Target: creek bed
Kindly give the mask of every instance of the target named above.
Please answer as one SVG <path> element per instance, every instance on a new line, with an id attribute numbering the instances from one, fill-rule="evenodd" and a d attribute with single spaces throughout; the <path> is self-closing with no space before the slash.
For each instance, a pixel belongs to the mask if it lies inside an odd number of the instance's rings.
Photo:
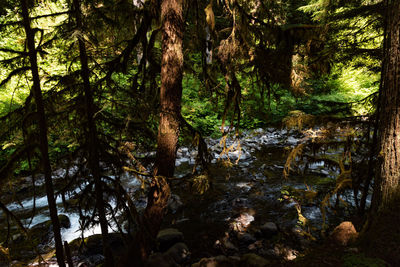
<path id="1" fill-rule="evenodd" d="M 307 168 L 303 168 L 303 173 L 291 172 L 288 178 L 284 178 L 282 174 L 288 153 L 291 149 L 303 141 L 304 136 L 296 131 L 281 130 L 270 128 L 244 132 L 239 142 L 233 139 L 227 139 L 227 147 L 232 146 L 232 150 L 223 155 L 219 139 L 206 139 L 207 143 L 214 158 L 209 170 L 210 188 L 203 194 L 198 194 L 187 182 L 175 181 L 172 185 L 172 192 L 183 205 L 167 214 L 163 227 L 173 227 L 182 231 L 185 237 L 185 241 L 192 252 L 192 258 L 197 259 L 216 254 L 215 243 L 228 232 L 237 218 L 244 217 L 248 222 L 246 228 L 250 231 L 255 230 L 268 221 L 276 223 L 281 229 L 289 229 L 295 227 L 298 223 L 298 214 L 295 208 L 296 202 L 290 200 L 291 196 L 283 197 L 288 188 L 302 192 L 313 191 L 320 192 L 319 201 L 335 181 L 340 170 L 326 167 L 323 162 L 309 164 Z M 191 172 L 195 161 L 196 151 L 189 147 L 182 147 L 178 150 L 176 164 L 176 177 L 184 177 Z M 71 227 L 62 230 L 63 239 L 69 242 L 81 236 L 80 229 L 79 215 L 75 212 L 65 211 L 61 204 L 61 197 L 57 197 L 59 213 L 67 215 L 71 222 Z M 317 236 L 323 222 L 318 201 L 311 201 L 301 206 L 301 212 L 308 220 Z M 48 220 L 47 199 L 42 195 L 36 199 L 36 205 L 38 212 L 31 223 L 30 227 Z M 21 203 L 13 202 L 6 205 L 9 209 L 19 214 L 27 213 L 33 207 L 33 200 L 27 196 Z M 124 177 L 125 186 L 137 191 L 141 184 L 134 178 L 128 175 Z M 100 233 L 100 227 L 96 225 L 85 231 L 84 236 Z M 323 154 L 332 158 L 338 158 L 343 151 L 339 149 Z M 348 214 L 344 213 L 339 217 L 327 217 L 327 222 L 335 223 L 343 219 Z M 352 192 L 348 191 L 344 194 L 351 207 L 354 203 Z M 2 212 L 0 226 L 3 230 L 6 226 L 6 221 Z M 79 192 L 79 187 L 66 197 L 72 197 Z M 142 208 L 146 204 L 137 202 L 138 206 Z M 22 221 L 26 224 L 31 220 L 26 218 Z M 231 161 L 230 168 L 225 164 Z M 110 228 L 110 232 L 117 229 Z"/>

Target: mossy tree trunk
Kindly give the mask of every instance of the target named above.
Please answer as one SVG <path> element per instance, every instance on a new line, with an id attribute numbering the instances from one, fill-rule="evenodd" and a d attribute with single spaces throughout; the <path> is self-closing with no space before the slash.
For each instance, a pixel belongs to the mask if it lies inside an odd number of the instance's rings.
<path id="1" fill-rule="evenodd" d="M 379 136 L 378 159 L 379 163 L 375 180 L 373 200 L 368 225 L 364 237 L 364 243 L 367 243 L 366 248 L 371 252 L 397 266 L 400 264 L 400 165 L 400 1 L 396 0 L 386 0 L 387 13 L 386 18 L 386 34 L 385 56 L 382 74 L 382 85 L 380 93 L 380 108 L 378 124 L 379 124 L 378 132 Z"/>
<path id="2" fill-rule="evenodd" d="M 41 157 L 41 162 L 43 167 L 45 178 L 45 184 L 46 192 L 55 241 L 57 262 L 59 266 L 63 267 L 65 266 L 62 239 L 60 231 L 60 225 L 57 212 L 57 208 L 55 199 L 51 173 L 51 168 L 48 150 L 47 124 L 46 119 L 43 99 L 38 68 L 37 55 L 35 44 L 35 32 L 31 27 L 31 23 L 29 15 L 28 3 L 27 0 L 21 0 L 21 8 L 23 20 L 23 24 L 26 34 L 26 40 L 33 82 L 33 86 L 32 88 L 37 110 L 37 115 L 39 131 L 39 138 Z"/>
<path id="3" fill-rule="evenodd" d="M 380 201 L 378 209 L 384 209 L 396 199 L 400 196 L 400 102 L 400 1 L 389 1 L 387 23 L 388 29 L 386 57 L 382 80 L 383 84 L 380 94 L 380 104 L 381 110 L 379 118 L 379 152 L 378 159 L 379 161 L 378 178 L 375 189 L 375 199 Z"/>

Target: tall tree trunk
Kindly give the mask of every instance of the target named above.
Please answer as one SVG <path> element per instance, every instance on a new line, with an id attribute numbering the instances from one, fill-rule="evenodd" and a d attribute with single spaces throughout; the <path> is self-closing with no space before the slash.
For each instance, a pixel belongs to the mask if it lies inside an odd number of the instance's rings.
<path id="1" fill-rule="evenodd" d="M 399 183 L 400 167 L 400 1 L 389 1 L 387 21 L 388 27 L 388 36 L 387 40 L 388 44 L 384 69 L 383 85 L 380 94 L 380 105 L 381 111 L 379 115 L 379 153 L 378 158 L 379 162 L 378 177 L 375 188 L 375 199 L 379 201 L 379 205 L 378 209 L 382 208 L 385 209 L 388 204 L 392 203 L 395 198 L 399 197 L 400 191 Z"/>
<path id="2" fill-rule="evenodd" d="M 96 207 L 98 213 L 102 235 L 103 251 L 105 258 L 105 266 L 113 266 L 113 256 L 112 254 L 108 236 L 108 224 L 105 211 L 105 207 L 103 195 L 103 191 L 99 161 L 98 140 L 97 131 L 94 119 L 94 102 L 89 77 L 90 79 L 90 72 L 88 64 L 88 58 L 83 36 L 79 34 L 78 41 L 80 54 L 81 70 L 81 76 L 83 81 L 85 97 L 86 111 L 88 130 L 88 136 L 87 140 L 89 149 L 89 166 L 91 170 L 95 185 Z M 73 0 L 73 5 L 76 22 L 78 30 L 82 32 L 83 25 L 81 16 L 80 1 L 78 0 Z"/>
<path id="3" fill-rule="evenodd" d="M 396 266 L 400 265 L 400 248 L 399 244 L 400 236 L 400 165 L 400 1 L 396 0 L 386 0 L 387 13 L 386 18 L 387 33 L 385 49 L 385 56 L 382 80 L 383 84 L 380 92 L 379 133 L 378 168 L 374 187 L 374 191 L 372 205 L 368 223 L 364 235 L 364 241 L 368 250 L 387 260 L 390 263 Z"/>
<path id="4" fill-rule="evenodd" d="M 161 108 L 157 144 L 158 144 L 155 169 L 155 175 L 168 177 L 172 177 L 174 173 L 177 146 L 178 142 L 182 92 L 183 60 L 183 56 L 182 45 L 184 28 L 182 12 L 182 0 L 163 0 L 161 6 L 162 32 L 162 51 L 161 74 L 161 83 L 160 100 Z"/>
<path id="5" fill-rule="evenodd" d="M 174 171 L 179 134 L 182 90 L 183 64 L 183 55 L 182 46 L 184 29 L 182 8 L 183 6 L 183 0 L 163 0 L 161 4 L 162 36 L 161 88 L 160 95 L 160 100 L 161 108 L 157 142 L 158 145 L 153 179 L 148 194 L 148 202 L 140 224 L 142 228 L 135 236 L 135 241 L 130 248 L 128 252 L 119 263 L 119 266 L 142 266 L 154 245 L 157 234 L 161 226 L 170 194 L 170 189 L 167 178 L 173 177 Z M 132 262 L 132 255 L 135 260 Z"/>
<path id="6" fill-rule="evenodd" d="M 160 93 L 160 102 L 161 108 L 157 144 L 157 153 L 154 173 L 156 177 L 152 182 L 148 197 L 148 204 L 144 214 L 145 222 L 150 223 L 149 232 L 150 236 L 154 238 L 157 234 L 160 228 L 170 193 L 170 189 L 168 183 L 165 179 L 173 176 L 175 167 L 176 153 L 179 135 L 181 106 L 182 88 L 183 66 L 183 54 L 182 47 L 184 27 L 183 21 L 182 0 L 163 0 L 161 4 L 162 36 L 161 88 Z"/>
<path id="7" fill-rule="evenodd" d="M 35 45 L 35 34 L 31 27 L 27 0 L 21 0 L 21 7 L 23 19 L 23 23 L 26 35 L 29 58 L 33 81 L 33 93 L 37 108 L 39 132 L 40 144 L 40 148 L 45 177 L 45 184 L 50 216 L 52 223 L 56 249 L 56 254 L 58 265 L 61 267 L 65 267 L 62 240 L 60 229 L 60 225 L 58 217 L 51 174 L 51 167 L 48 152 L 47 125 L 43 100 L 38 69 L 37 56 Z"/>

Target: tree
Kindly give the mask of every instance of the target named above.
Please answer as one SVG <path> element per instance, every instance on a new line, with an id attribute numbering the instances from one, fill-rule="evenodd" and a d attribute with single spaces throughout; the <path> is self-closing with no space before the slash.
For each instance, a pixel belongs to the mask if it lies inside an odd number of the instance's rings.
<path id="1" fill-rule="evenodd" d="M 33 81 L 33 94 L 36 102 L 38 122 L 39 129 L 40 149 L 44 171 L 46 192 L 53 229 L 56 248 L 56 253 L 58 265 L 62 267 L 65 267 L 64 259 L 64 255 L 61 235 L 60 230 L 60 225 L 57 213 L 57 208 L 55 199 L 51 173 L 51 168 L 48 149 L 47 126 L 43 100 L 38 69 L 37 58 L 37 54 L 35 44 L 35 32 L 31 27 L 27 0 L 21 0 L 21 7 L 23 19 L 23 23 L 26 34 L 28 52 Z"/>
<path id="2" fill-rule="evenodd" d="M 103 192 L 100 169 L 99 163 L 98 140 L 96 127 L 94 119 L 94 104 L 90 82 L 90 72 L 88 64 L 88 58 L 84 41 L 83 40 L 83 36 L 78 36 L 78 40 L 80 55 L 81 71 L 81 75 L 83 82 L 85 96 L 85 100 L 87 121 L 87 129 L 89 157 L 89 164 L 95 184 L 96 206 L 101 226 L 103 246 L 103 251 L 105 258 L 105 266 L 113 266 L 113 258 L 108 238 L 108 227 L 103 196 Z M 73 5 L 76 22 L 78 29 L 82 35 L 83 26 L 80 5 L 80 0 L 74 0 Z"/>
<path id="3" fill-rule="evenodd" d="M 148 204 L 146 208 L 144 216 L 147 224 L 152 225 L 148 227 L 151 238 L 155 238 L 160 228 L 170 194 L 170 190 L 167 179 L 173 176 L 174 172 L 180 125 L 182 88 L 183 64 L 183 56 L 182 45 L 184 28 L 182 6 L 182 0 L 164 0 L 161 4 L 162 38 L 161 84 L 160 95 L 160 103 L 161 107 L 157 143 L 157 150 L 154 174 L 155 176 L 152 182 L 148 195 Z"/>
<path id="4" fill-rule="evenodd" d="M 174 171 L 177 145 L 178 143 L 182 92 L 183 58 L 182 44 L 184 27 L 182 13 L 182 0 L 164 0 L 161 5 L 162 35 L 162 48 L 161 79 L 160 102 L 161 108 L 157 144 L 157 154 L 155 171 L 155 175 L 169 177 L 173 177 Z"/>
<path id="5" fill-rule="evenodd" d="M 369 220 L 366 227 L 364 239 L 367 249 L 372 253 L 382 257 L 393 265 L 400 265 L 400 248 L 396 244 L 400 237 L 400 226 L 398 223 L 400 219 L 399 208 L 400 210 L 400 140 L 399 136 L 400 130 L 400 87 L 399 89 L 400 74 L 400 2 L 393 0 L 386 0 L 386 15 L 385 57 L 383 61 L 382 78 L 382 84 L 379 98 L 380 104 L 378 126 L 378 136 L 379 140 L 378 155 L 378 168 L 375 180 L 373 198 Z"/>
<path id="6" fill-rule="evenodd" d="M 170 193 L 170 188 L 167 179 L 172 177 L 174 173 L 176 154 L 180 128 L 182 87 L 183 67 L 183 53 L 182 49 L 184 28 L 183 17 L 183 0 L 162 0 L 161 5 L 162 43 L 161 78 L 160 101 L 161 108 L 160 113 L 160 120 L 158 129 L 157 150 L 154 173 L 148 193 L 148 202 L 142 218 L 141 225 L 142 229 L 136 234 L 134 242 L 128 250 L 132 253 L 124 256 L 124 260 L 120 262 L 120 266 L 138 266 L 143 264 L 143 262 L 148 256 L 155 243 L 155 239 L 162 223 Z M 135 254 L 135 261 L 128 261 L 127 258 Z"/>

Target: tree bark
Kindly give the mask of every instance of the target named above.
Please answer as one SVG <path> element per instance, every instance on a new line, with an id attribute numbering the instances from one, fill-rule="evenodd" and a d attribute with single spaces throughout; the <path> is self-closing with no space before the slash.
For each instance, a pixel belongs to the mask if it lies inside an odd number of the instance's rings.
<path id="1" fill-rule="evenodd" d="M 378 136 L 379 143 L 378 152 L 378 166 L 374 186 L 374 191 L 371 209 L 368 221 L 363 238 L 366 249 L 377 256 L 382 257 L 394 266 L 400 265 L 400 248 L 399 244 L 400 236 L 400 216 L 399 212 L 400 208 L 400 86 L 400 1 L 396 0 L 386 0 L 386 6 L 387 10 L 386 21 L 387 32 L 385 50 L 385 57 L 383 64 L 382 88 L 380 92 L 380 104 Z"/>
<path id="2" fill-rule="evenodd" d="M 183 63 L 183 52 L 182 47 L 184 27 L 183 21 L 182 0 L 163 0 L 161 4 L 162 36 L 161 88 L 160 93 L 160 102 L 161 108 L 157 142 L 157 149 L 154 176 L 148 196 L 148 203 L 144 215 L 145 222 L 152 226 L 148 228 L 151 238 L 155 238 L 161 226 L 170 193 L 170 189 L 166 178 L 172 177 L 174 173 L 177 147 L 179 135 L 182 91 Z"/>
<path id="3" fill-rule="evenodd" d="M 174 173 L 176 155 L 179 133 L 179 120 L 181 109 L 182 87 L 183 65 L 183 55 L 182 46 L 184 26 L 182 12 L 182 0 L 163 0 L 161 6 L 162 32 L 162 48 L 161 79 L 160 102 L 161 108 L 157 144 L 158 144 L 155 169 L 155 175 L 168 177 L 172 177 Z"/>
<path id="4" fill-rule="evenodd" d="M 91 170 L 95 185 L 96 207 L 98 213 L 102 235 L 103 248 L 103 252 L 105 259 L 104 265 L 108 267 L 110 266 L 114 266 L 113 259 L 108 234 L 108 224 L 106 216 L 104 200 L 103 195 L 103 191 L 99 161 L 98 140 L 97 131 L 94 119 L 94 104 L 90 80 L 90 72 L 88 64 L 88 58 L 85 44 L 82 35 L 83 24 L 81 16 L 80 1 L 78 0 L 73 0 L 73 5 L 77 28 L 81 33 L 78 38 L 79 49 L 80 53 L 81 75 L 83 81 L 85 98 L 87 122 L 87 129 L 89 157 L 89 166 Z"/>
<path id="5" fill-rule="evenodd" d="M 44 169 L 46 193 L 49 207 L 50 216 L 52 223 L 55 242 L 57 262 L 60 267 L 65 267 L 62 239 L 60 231 L 60 225 L 58 217 L 56 203 L 54 195 L 54 191 L 51 174 L 51 168 L 48 150 L 47 125 L 43 100 L 38 69 L 37 54 L 35 44 L 35 34 L 31 27 L 27 0 L 21 0 L 21 8 L 23 20 L 23 24 L 26 34 L 28 52 L 33 81 L 33 93 L 37 108 L 40 144 L 40 150 L 42 158 L 41 161 Z"/>
<path id="6" fill-rule="evenodd" d="M 183 58 L 183 50 L 182 50 L 184 27 L 183 20 L 183 0 L 162 0 L 161 5 L 162 35 L 161 89 L 160 92 L 160 103 L 161 107 L 157 143 L 158 144 L 155 164 L 154 175 L 148 194 L 148 202 L 140 223 L 141 229 L 136 235 L 132 244 L 128 252 L 119 263 L 119 266 L 142 266 L 147 258 L 156 241 L 156 237 L 160 229 L 166 209 L 168 200 L 170 195 L 170 188 L 168 182 L 168 178 L 172 177 L 174 172 L 180 125 L 181 100 L 182 96 Z M 135 259 L 128 261 L 129 254 Z"/>
<path id="7" fill-rule="evenodd" d="M 389 1 L 387 21 L 388 31 L 388 44 L 384 69 L 383 85 L 380 94 L 380 105 L 381 111 L 379 115 L 379 150 L 378 161 L 379 159 L 378 179 L 375 184 L 375 199 L 378 200 L 380 208 L 386 208 L 388 204 L 392 203 L 394 199 L 399 197 L 400 191 L 399 183 L 400 167 L 400 74 L 400 1 Z"/>

